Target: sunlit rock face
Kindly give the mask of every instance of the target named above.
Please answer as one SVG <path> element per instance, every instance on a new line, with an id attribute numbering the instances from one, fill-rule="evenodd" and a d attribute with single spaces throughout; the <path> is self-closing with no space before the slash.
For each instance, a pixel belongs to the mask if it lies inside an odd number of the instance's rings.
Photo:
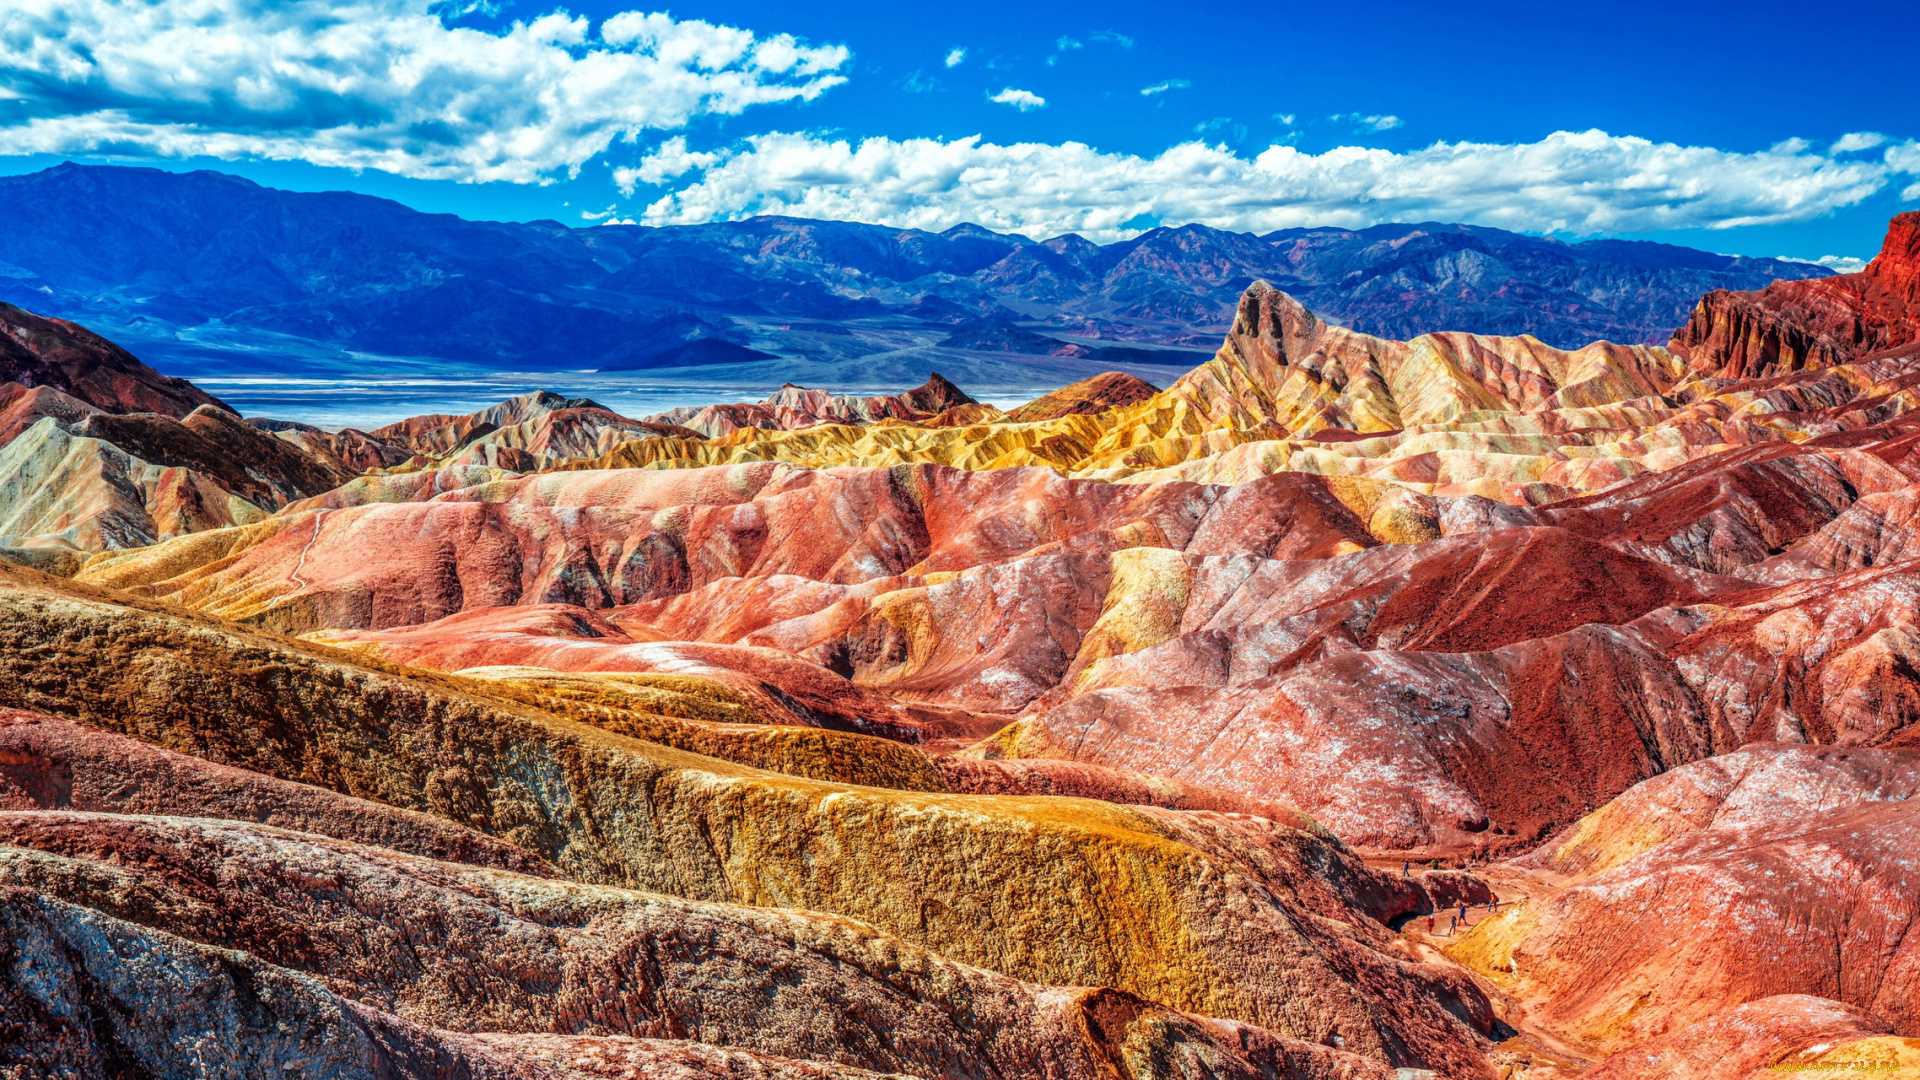
<path id="1" fill-rule="evenodd" d="M 554 933 L 556 916 L 523 907 L 548 895 L 586 922 L 620 921 L 620 905 L 665 903 L 621 888 L 705 903 L 814 911 L 821 949 L 874 948 L 877 963 L 934 981 L 909 995 L 920 1003 L 949 984 L 988 1042 L 1019 1024 L 986 1018 L 986 1000 L 951 979 L 996 979 L 1043 1011 L 1069 1009 L 1060 1034 L 1014 1038 L 1002 1055 L 937 1032 L 907 1043 L 937 1061 L 976 1053 L 1011 1070 L 1049 1040 L 1096 1063 L 1103 1038 L 1146 1060 L 1213 1062 L 1302 1060 L 1294 1075 L 1380 1075 L 1379 1064 L 1438 1066 L 1482 1076 L 1479 1050 L 1493 1022 L 1485 1000 L 1464 976 L 1416 961 L 1399 948 L 1385 922 L 1459 894 L 1465 883 L 1411 881 L 1377 872 L 1306 819 L 1128 806 L 1085 799 L 962 794 L 837 783 L 772 772 L 618 733 L 618 715 L 558 692 L 388 667 L 149 604 L 138 607 L 24 571 L 4 571 L 9 693 L 22 704 L 225 765 L 200 785 L 306 784 L 453 821 L 515 847 L 529 880 L 452 867 L 369 847 L 368 825 L 331 824 L 354 813 L 316 792 L 306 816 L 285 823 L 334 840 L 319 843 L 230 818 L 181 833 L 173 818 L 130 821 L 117 808 L 26 810 L 8 844 L 62 859 L 115 864 L 114 849 L 154 850 L 134 863 L 204 891 L 203 876 L 152 845 L 193 847 L 226 868 L 230 887 L 170 900 L 171 885 L 115 885 L 91 871 L 21 855 L 18 878 L 44 895 L 197 939 L 328 978 L 335 990 L 429 1024 L 570 1034 L 695 1035 L 698 1028 L 607 997 L 605 988 L 662 986 L 645 950 L 616 942 L 603 960 L 583 955 L 581 999 L 605 1013 L 483 1020 L 490 1009 L 557 1008 L 553 993 L 575 977 L 508 966 L 497 1005 L 448 967 L 437 1013 L 411 1011 L 401 987 L 352 989 L 339 980 L 411 978 L 376 955 L 353 961 L 363 976 L 327 970 L 324 953 L 382 947 L 345 922 L 323 948 L 319 902 L 383 923 L 372 897 L 408 895 L 397 882 L 350 887 L 336 858 L 371 859 L 381 874 L 425 874 L 465 905 L 493 890 L 540 934 Z M 260 889 L 286 896 L 275 875 L 292 874 L 321 892 L 274 917 L 295 920 L 306 938 L 288 938 L 240 893 L 239 849 L 258 861 Z M 433 905 L 412 906 L 411 966 L 439 963 L 421 945 Z M 859 1045 L 797 1019 L 808 1031 L 829 1061 L 845 1061 Z M 41 751 L 41 777 L 93 767 L 78 754 Z M 246 940 L 203 905 L 228 904 L 263 936 Z M 474 914 L 488 932 L 523 937 L 498 912 Z M 1114 990 L 1041 991 L 1018 989 L 1017 981 Z M 861 1059 L 884 1064 L 916 1060 L 905 1050 Z M 707 1009 L 732 1011 L 711 993 L 690 991 Z M 945 968 L 913 945 L 974 968 Z M 164 794 L 147 810 L 187 810 Z M 448 959 L 495 954 L 450 946 Z M 727 1046 L 755 1039 L 714 1030 Z M 1182 1018 L 1168 1007 L 1225 1020 Z"/>
<path id="2" fill-rule="evenodd" d="M 1777 282 L 1758 292 L 1714 291 L 1701 300 L 1686 326 L 1676 333 L 1670 348 L 1689 360 L 1689 368 L 1706 379 L 1746 379 L 1845 364 L 1885 350 L 1902 348 L 1920 338 L 1920 211 L 1894 217 L 1879 255 L 1860 273 L 1811 281 Z"/>
<path id="3" fill-rule="evenodd" d="M 1746 1068 L 1698 1075 L 1743 1075 L 1798 1051 L 1820 1052 L 1867 1036 L 1912 1032 L 1919 1009 L 1920 937 L 1912 933 L 1918 882 L 1913 854 L 1920 839 L 1920 750 L 1766 744 L 1695 763 L 1638 785 L 1517 864 L 1541 877 L 1527 899 L 1480 923 L 1447 951 L 1529 1005 L 1530 1021 L 1598 1054 L 1613 1053 L 1601 1076 L 1652 1076 L 1661 1061 L 1683 1076 L 1711 1065 L 1700 1053 L 1716 1045 L 1743 1054 Z"/>

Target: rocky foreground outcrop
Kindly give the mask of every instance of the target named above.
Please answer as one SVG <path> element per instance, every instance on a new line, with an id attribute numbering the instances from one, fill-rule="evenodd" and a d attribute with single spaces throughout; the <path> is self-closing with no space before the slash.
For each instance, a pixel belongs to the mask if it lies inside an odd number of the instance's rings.
<path id="1" fill-rule="evenodd" d="M 1051 986 L 1101 986 L 1278 1033 L 1214 1027 L 1230 1045 L 1288 1047 L 1287 1037 L 1389 1063 L 1481 1076 L 1480 1048 L 1493 1020 L 1472 984 L 1401 952 L 1384 922 L 1454 895 L 1370 870 L 1335 840 L 1259 818 L 1054 799 L 1031 800 L 853 787 L 764 772 L 630 738 L 468 681 L 362 665 L 340 654 L 250 634 L 232 625 L 129 604 L 19 571 L 2 571 L 7 703 L 109 728 L 229 766 L 453 819 L 529 851 L 572 879 L 705 901 L 838 913 L 954 960 Z M 1113 1022 L 1151 1056 L 1200 1039 L 1175 1018 L 1149 1019 L 1123 995 Z M 210 934 L 218 922 L 193 916 L 168 932 Z"/>

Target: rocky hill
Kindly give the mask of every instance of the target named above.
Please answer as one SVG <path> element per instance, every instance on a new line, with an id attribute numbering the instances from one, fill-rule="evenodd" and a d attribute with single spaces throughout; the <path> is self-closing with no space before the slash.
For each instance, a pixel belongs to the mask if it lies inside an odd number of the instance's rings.
<path id="1" fill-rule="evenodd" d="M 1920 211 L 1894 217 L 1880 253 L 1862 272 L 1815 281 L 1781 281 L 1755 292 L 1714 291 L 1703 298 L 1670 344 L 1677 354 L 1691 359 L 1699 374 L 1722 378 L 1748 378 L 1760 373 L 1829 367 L 1886 349 L 1902 347 L 1920 337 Z"/>
<path id="2" fill-rule="evenodd" d="M 1343 327 L 1269 282 L 1244 285 L 1216 354 L 1162 388 L 1113 372 L 1003 412 L 940 378 L 899 394 L 853 397 L 803 389 L 642 421 L 579 397 L 532 392 L 479 411 L 340 433 L 201 406 L 182 417 L 112 412 L 45 386 L 0 396 L 0 798 L 0 1075 L 526 1077 L 1446 1080 L 1764 1078 L 1786 1071 L 1913 1072 L 1920 1044 L 1920 330 L 1909 319 L 1917 258 L 1906 216 L 1866 273 L 1708 298 L 1672 347 L 1443 332 L 1394 339 Z M 838 232 L 773 231 L 794 257 L 881 258 Z"/>
<path id="3" fill-rule="evenodd" d="M 43 316 L 0 302 L 0 384 L 50 390 L 106 413 L 151 412 L 179 418 L 205 405 L 228 410 L 224 404 L 186 380 L 162 375 L 117 345 L 77 324 Z"/>

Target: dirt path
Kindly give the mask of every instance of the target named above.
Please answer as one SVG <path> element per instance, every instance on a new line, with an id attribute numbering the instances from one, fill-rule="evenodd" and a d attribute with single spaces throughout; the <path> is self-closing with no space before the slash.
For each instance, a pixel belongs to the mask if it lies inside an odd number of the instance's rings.
<path id="1" fill-rule="evenodd" d="M 322 508 L 315 513 L 313 530 L 299 556 L 295 566 L 289 575 L 290 581 L 294 584 L 296 592 L 306 589 L 308 584 L 301 574 L 311 549 L 319 537 L 323 518 L 328 511 Z"/>

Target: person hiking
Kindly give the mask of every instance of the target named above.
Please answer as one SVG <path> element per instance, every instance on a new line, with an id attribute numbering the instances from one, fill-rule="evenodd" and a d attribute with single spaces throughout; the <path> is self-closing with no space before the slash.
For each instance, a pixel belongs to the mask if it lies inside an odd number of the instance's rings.
<path id="1" fill-rule="evenodd" d="M 1451 918 L 1448 932 L 1448 936 L 1454 936 L 1457 930 L 1460 920 L 1460 916 L 1456 915 Z"/>
<path id="2" fill-rule="evenodd" d="M 1410 867 L 1411 865 L 1410 860 L 1403 860 L 1403 877 L 1406 877 L 1410 876 Z"/>
<path id="3" fill-rule="evenodd" d="M 1427 917 L 1427 932 L 1432 935 L 1435 930 L 1435 925 L 1436 919 L 1435 915 L 1430 913 Z"/>

